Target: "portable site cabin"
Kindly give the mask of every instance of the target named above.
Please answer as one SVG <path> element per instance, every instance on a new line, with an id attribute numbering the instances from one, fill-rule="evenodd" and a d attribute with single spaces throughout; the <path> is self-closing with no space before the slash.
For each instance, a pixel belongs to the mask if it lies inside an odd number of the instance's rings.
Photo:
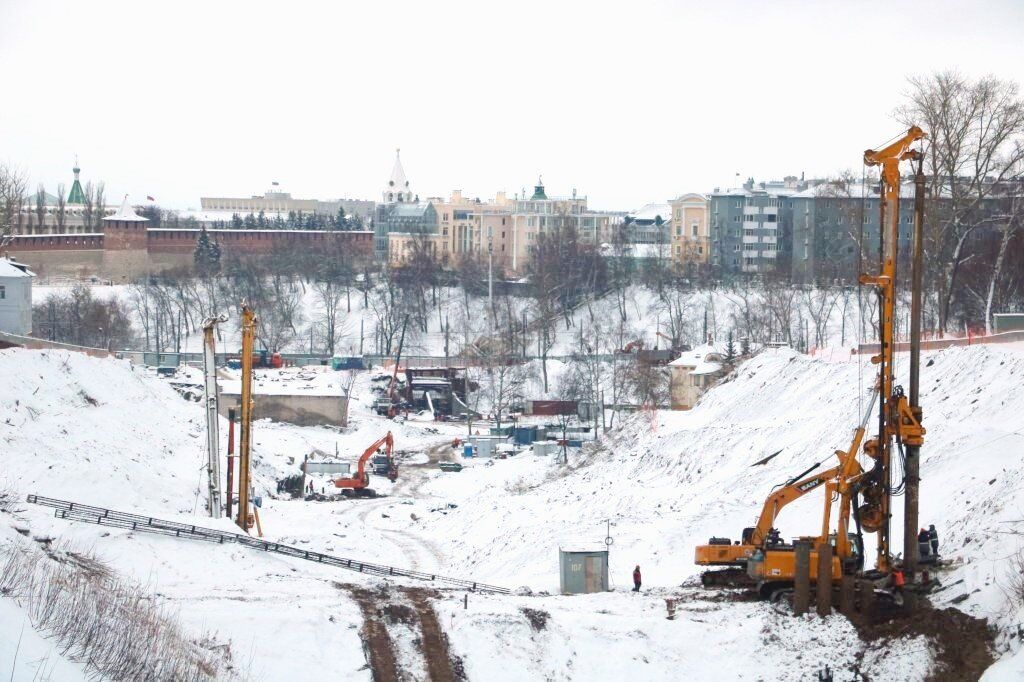
<path id="1" fill-rule="evenodd" d="M 559 551 L 560 563 L 560 593 L 564 595 L 601 592 L 609 590 L 608 558 L 608 550 L 592 543 L 572 544 L 571 548 L 561 547 Z"/>
<path id="2" fill-rule="evenodd" d="M 4 257 L 0 257 L 0 331 L 15 335 L 24 336 L 31 334 L 32 324 L 32 281 L 34 274 L 24 265 Z"/>
<path id="3" fill-rule="evenodd" d="M 464 440 L 466 444 L 474 447 L 473 455 L 482 458 L 488 458 L 493 457 L 496 453 L 496 445 L 503 444 L 509 442 L 509 437 L 496 435 L 471 435 Z"/>

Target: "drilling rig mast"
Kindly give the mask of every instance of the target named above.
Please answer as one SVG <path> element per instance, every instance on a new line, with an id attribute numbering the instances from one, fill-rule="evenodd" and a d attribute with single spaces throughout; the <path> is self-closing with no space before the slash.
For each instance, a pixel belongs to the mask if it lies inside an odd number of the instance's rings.
<path id="1" fill-rule="evenodd" d="M 898 449 L 902 454 L 904 446 L 918 448 L 923 444 L 924 429 L 921 425 L 922 412 L 919 406 L 911 405 L 901 386 L 896 386 L 894 364 L 896 291 L 899 231 L 900 162 L 918 160 L 922 154 L 910 146 L 925 137 L 923 130 L 914 125 L 899 139 L 880 150 L 867 150 L 864 154 L 865 166 L 881 166 L 881 193 L 879 226 L 880 262 L 878 275 L 860 274 L 860 284 L 875 286 L 879 308 L 879 353 L 871 358 L 872 363 L 878 365 L 878 383 L 879 407 L 877 436 L 865 443 L 864 450 L 875 462 L 860 490 L 865 502 L 858 511 L 861 524 L 866 531 L 878 533 L 876 565 L 880 571 L 888 572 L 891 567 L 891 530 L 892 462 L 894 440 Z"/>
<path id="2" fill-rule="evenodd" d="M 218 402 L 215 356 L 215 330 L 218 323 L 226 321 L 226 316 L 207 318 L 203 323 L 204 341 L 204 399 L 206 415 L 208 467 L 208 493 L 207 510 L 211 517 L 217 519 L 221 517 L 221 500 L 220 483 L 221 479 L 219 453 Z"/>
<path id="3" fill-rule="evenodd" d="M 251 433 L 254 405 L 252 393 L 253 352 L 257 319 L 253 310 L 243 301 L 241 314 L 242 324 L 241 381 L 241 402 L 239 432 L 239 446 L 238 463 L 239 467 L 238 486 L 239 491 L 237 525 L 247 532 L 252 526 L 250 519 L 250 482 L 249 478 L 250 468 Z"/>

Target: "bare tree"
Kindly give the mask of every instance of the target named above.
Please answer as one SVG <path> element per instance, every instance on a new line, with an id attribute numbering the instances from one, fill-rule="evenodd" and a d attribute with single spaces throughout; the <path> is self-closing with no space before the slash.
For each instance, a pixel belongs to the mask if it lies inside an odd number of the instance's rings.
<path id="1" fill-rule="evenodd" d="M 796 299 L 796 292 L 788 283 L 780 281 L 765 282 L 765 303 L 771 315 L 770 327 L 774 327 L 779 337 L 792 346 L 793 340 L 792 325 Z"/>
<path id="2" fill-rule="evenodd" d="M 993 327 L 992 323 L 993 305 L 996 295 L 997 284 L 999 283 L 1009 251 L 1009 246 L 1020 232 L 1020 227 L 1023 220 L 1019 206 L 1024 206 L 1024 202 L 1014 196 L 1013 203 L 1015 209 L 1003 224 L 999 248 L 989 284 L 985 301 L 985 319 L 986 333 L 991 335 Z"/>
<path id="3" fill-rule="evenodd" d="M 1008 192 L 1019 192 L 1019 177 L 1024 168 L 1024 106 L 1017 83 L 987 76 L 973 81 L 952 70 L 911 78 L 907 104 L 897 111 L 904 123 L 921 125 L 930 136 L 925 159 L 930 195 L 930 205 L 926 215 L 927 256 L 938 274 L 932 283 L 939 298 L 939 328 L 944 331 L 949 327 L 951 307 L 957 295 L 957 279 L 967 255 L 965 249 L 972 232 L 991 221 L 990 200 Z"/>
<path id="4" fill-rule="evenodd" d="M 27 176 L 25 172 L 11 165 L 0 164 L 0 247 L 9 244 L 20 223 L 21 213 L 27 190 Z"/>
<path id="5" fill-rule="evenodd" d="M 105 216 L 105 183 L 101 181 L 97 183 L 95 190 L 94 203 L 94 208 L 96 216 L 96 228 L 101 230 L 103 223 L 103 219 Z M 158 222 L 155 226 L 159 226 Z"/>
<path id="6" fill-rule="evenodd" d="M 66 186 L 62 183 L 57 185 L 57 203 L 55 213 L 55 222 L 58 233 L 63 233 L 66 219 Z"/>
<path id="7" fill-rule="evenodd" d="M 91 182 L 86 183 L 84 190 L 83 215 L 83 223 L 85 232 L 93 232 L 93 222 L 95 194 L 95 190 Z"/>
<path id="8" fill-rule="evenodd" d="M 35 199 L 35 211 L 37 219 L 37 225 L 40 232 L 45 232 L 46 212 L 46 194 L 44 185 L 40 183 L 37 188 Z"/>

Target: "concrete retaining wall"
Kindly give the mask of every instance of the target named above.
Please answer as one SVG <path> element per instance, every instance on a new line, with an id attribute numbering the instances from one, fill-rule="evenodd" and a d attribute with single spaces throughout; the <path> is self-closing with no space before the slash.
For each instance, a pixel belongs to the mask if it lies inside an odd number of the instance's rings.
<path id="1" fill-rule="evenodd" d="M 277 421 L 303 426 L 329 425 L 342 427 L 347 426 L 348 398 L 341 396 L 285 395 L 267 395 L 255 394 L 255 419 L 268 418 Z M 241 402 L 239 394 L 226 393 L 222 391 L 218 401 L 218 408 L 221 415 L 227 417 L 229 408 L 237 408 Z"/>

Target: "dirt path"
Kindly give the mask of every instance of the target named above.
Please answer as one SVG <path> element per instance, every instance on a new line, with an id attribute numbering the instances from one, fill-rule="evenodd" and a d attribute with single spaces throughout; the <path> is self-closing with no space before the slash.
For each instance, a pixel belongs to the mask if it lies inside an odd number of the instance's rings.
<path id="1" fill-rule="evenodd" d="M 429 677 L 432 682 L 462 682 L 466 679 L 461 660 L 453 658 L 448 645 L 448 639 L 441 627 L 430 599 L 437 596 L 435 592 L 422 588 L 404 588 L 403 592 L 412 604 L 419 618 L 420 623 L 421 641 L 420 648 L 426 662 Z"/>
<path id="2" fill-rule="evenodd" d="M 430 588 L 400 587 L 397 591 L 387 588 L 372 590 L 353 584 L 334 583 L 337 588 L 347 592 L 360 608 L 363 619 L 363 626 L 360 633 L 367 662 L 374 682 L 397 682 L 409 678 L 409 670 L 403 668 L 394 639 L 387 627 L 397 628 L 396 635 L 400 638 L 411 629 L 416 636 L 414 642 L 416 651 L 421 655 L 430 682 L 466 682 L 466 677 L 461 659 L 451 653 L 447 636 L 441 626 L 431 601 L 440 595 Z M 416 661 L 405 660 L 406 668 L 418 668 Z"/>
<path id="3" fill-rule="evenodd" d="M 377 596 L 365 588 L 349 584 L 336 584 L 339 588 L 347 591 L 360 607 L 364 623 L 360 633 L 364 649 L 374 682 L 400 682 L 400 670 L 392 640 L 379 613 Z"/>

